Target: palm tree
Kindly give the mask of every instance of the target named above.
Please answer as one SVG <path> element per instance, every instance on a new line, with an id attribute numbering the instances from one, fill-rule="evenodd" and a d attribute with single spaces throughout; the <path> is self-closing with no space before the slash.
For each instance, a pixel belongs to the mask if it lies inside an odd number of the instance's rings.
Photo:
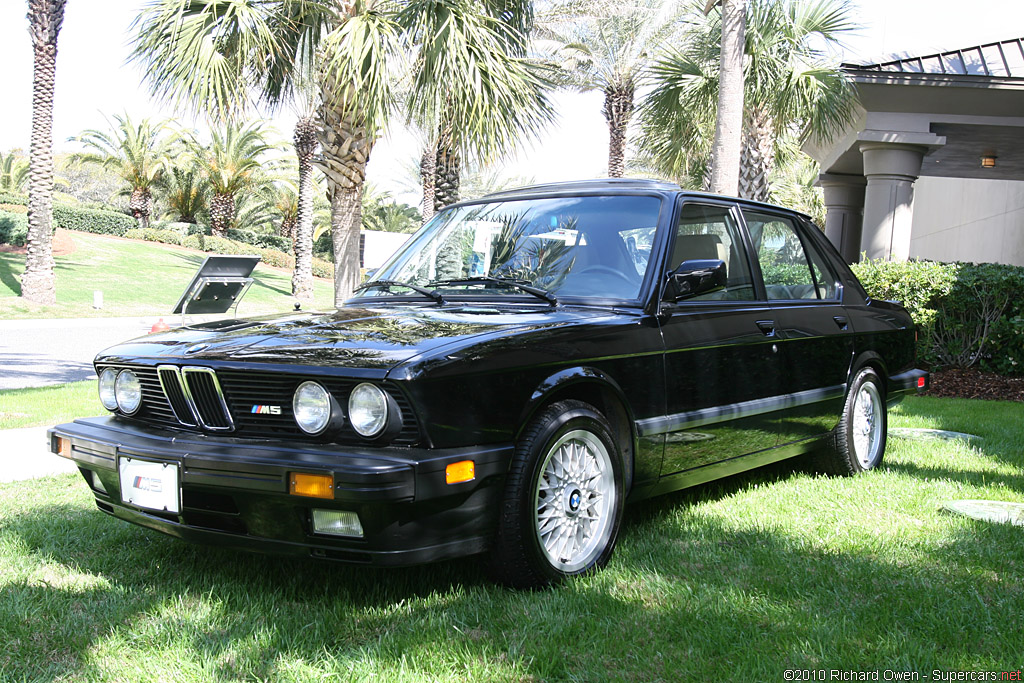
<path id="1" fill-rule="evenodd" d="M 54 176 L 52 142 L 53 104 L 58 35 L 63 22 L 66 0 L 28 0 L 28 20 L 34 55 L 33 66 L 33 105 L 30 156 L 27 250 L 26 265 L 21 282 L 21 294 L 25 299 L 42 304 L 55 303 L 54 261 L 52 254 L 52 199 Z"/>
<path id="2" fill-rule="evenodd" d="M 469 155 L 484 163 L 506 154 L 540 130 L 554 117 L 546 96 L 552 86 L 549 67 L 526 59 L 529 34 L 535 21 L 531 0 L 483 0 L 481 13 L 475 5 L 452 2 L 434 2 L 435 8 L 403 22 L 411 27 L 415 49 L 413 59 L 418 66 L 413 87 L 409 90 L 405 101 L 426 142 L 420 165 L 423 186 L 425 219 L 441 208 L 459 200 L 463 162 Z M 479 102 L 487 102 L 488 116 L 479 115 Z"/>
<path id="3" fill-rule="evenodd" d="M 178 136 L 170 131 L 166 121 L 154 122 L 144 118 L 135 125 L 126 112 L 123 116 L 114 115 L 109 131 L 90 129 L 71 139 L 82 143 L 89 151 L 72 155 L 71 162 L 94 164 L 123 179 L 126 184 L 129 197 L 129 209 L 142 228 L 148 228 L 153 207 L 153 191 L 160 183 L 170 164 L 172 146 L 178 141 Z"/>
<path id="4" fill-rule="evenodd" d="M 267 141 L 268 128 L 260 120 L 241 124 L 231 123 L 211 131 L 211 143 L 205 147 L 193 142 L 193 153 L 209 184 L 211 195 L 209 209 L 211 230 L 214 235 L 223 236 L 234 223 L 237 197 L 241 192 L 255 192 L 264 188 L 274 180 L 271 171 L 274 165 L 268 166 L 264 154 L 282 147 Z"/>
<path id="5" fill-rule="evenodd" d="M 609 128 L 609 154 L 608 173 L 610 177 L 621 177 L 625 169 L 625 152 L 629 126 L 634 109 L 636 90 L 649 61 L 652 47 L 668 41 L 681 29 L 684 3 L 674 0 L 560 0 L 538 17 L 539 46 L 560 69 L 562 83 L 581 91 L 600 90 L 604 96 L 603 114 Z"/>
<path id="6" fill-rule="evenodd" d="M 201 169 L 194 159 L 188 159 L 185 164 L 172 167 L 169 172 L 165 173 L 160 187 L 163 202 L 167 207 L 165 217 L 178 222 L 196 223 L 208 212 L 208 189 Z"/>
<path id="7" fill-rule="evenodd" d="M 704 173 L 706 188 L 762 201 L 770 197 L 770 179 L 778 141 L 797 130 L 808 136 L 824 136 L 849 121 L 856 107 L 856 94 L 851 84 L 827 58 L 823 48 L 836 44 L 843 33 L 854 28 L 848 4 L 834 0 L 751 0 L 748 8 L 745 41 L 744 110 L 740 162 L 736 165 L 738 186 L 736 191 L 712 183 Z M 671 49 L 662 54 L 651 70 L 651 95 L 641 108 L 641 147 L 647 151 L 646 161 L 666 175 L 677 177 L 706 170 L 709 157 L 717 167 L 723 163 L 710 142 L 716 122 L 713 115 L 719 92 L 718 48 L 722 23 L 714 15 L 689 33 L 685 49 Z"/>
<path id="8" fill-rule="evenodd" d="M 475 128 L 486 129 L 497 111 L 536 108 L 536 92 L 518 81 L 527 70 L 524 59 L 495 54 L 493 35 L 507 30 L 492 20 L 479 20 L 487 11 L 472 0 L 409 0 L 399 3 L 377 0 L 350 1 L 288 0 L 155 0 L 140 14 L 134 56 L 145 63 L 153 92 L 169 99 L 190 102 L 198 108 L 228 113 L 240 111 L 255 89 L 267 103 L 282 101 L 300 81 L 315 82 L 320 102 L 315 118 L 321 152 L 312 162 L 326 174 L 335 261 L 335 304 L 340 305 L 351 293 L 359 279 L 358 240 L 362 188 L 370 152 L 387 123 L 395 98 L 394 83 L 401 67 L 411 67 L 415 107 L 421 114 L 436 111 L 439 93 L 469 91 L 453 87 L 456 82 L 480 84 L 476 95 L 459 100 L 453 120 L 460 125 L 476 120 Z M 434 17 L 446 17 L 443 31 L 430 32 Z M 520 131 L 503 132 L 500 142 L 506 142 Z M 403 54 L 418 53 L 417 59 L 402 59 Z"/>
<path id="9" fill-rule="evenodd" d="M 0 153 L 0 192 L 15 193 L 23 192 L 28 183 L 29 171 L 29 160 L 12 151 L 6 154 Z"/>

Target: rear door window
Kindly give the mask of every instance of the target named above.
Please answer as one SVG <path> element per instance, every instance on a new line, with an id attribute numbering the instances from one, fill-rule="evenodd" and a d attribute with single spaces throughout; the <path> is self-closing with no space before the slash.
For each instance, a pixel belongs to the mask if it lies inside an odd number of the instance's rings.
<path id="1" fill-rule="evenodd" d="M 835 278 L 827 267 L 822 256 L 813 250 L 808 250 L 800 236 L 793 220 L 788 217 L 744 208 L 743 215 L 757 253 L 768 300 L 810 300 L 833 299 L 838 295 Z"/>

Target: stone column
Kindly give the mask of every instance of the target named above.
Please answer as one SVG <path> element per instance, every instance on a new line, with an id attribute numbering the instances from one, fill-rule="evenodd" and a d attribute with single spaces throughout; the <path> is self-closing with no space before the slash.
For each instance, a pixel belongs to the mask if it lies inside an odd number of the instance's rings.
<path id="1" fill-rule="evenodd" d="M 864 174 L 867 180 L 863 221 L 863 232 L 860 249 L 865 252 L 869 259 L 905 260 L 909 259 L 913 208 L 913 185 L 920 173 L 923 156 L 928 150 L 927 146 L 910 144 L 871 141 L 860 143 L 860 150 L 863 154 Z"/>
<path id="2" fill-rule="evenodd" d="M 825 234 L 849 264 L 859 260 L 861 245 L 866 181 L 864 176 L 826 173 L 819 175 L 817 184 L 823 188 L 824 200 L 827 210 L 825 224 Z"/>

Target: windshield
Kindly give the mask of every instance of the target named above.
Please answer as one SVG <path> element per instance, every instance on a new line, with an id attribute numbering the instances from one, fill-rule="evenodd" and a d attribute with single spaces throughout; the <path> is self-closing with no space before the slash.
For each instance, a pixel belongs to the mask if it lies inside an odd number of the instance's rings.
<path id="1" fill-rule="evenodd" d="M 534 287 L 556 297 L 636 299 L 646 270 L 661 205 L 660 198 L 643 196 L 599 196 L 504 201 L 451 208 L 435 216 L 418 235 L 393 256 L 368 282 L 389 281 L 390 285 L 366 288 L 359 296 L 372 297 L 407 296 L 414 292 L 398 283 L 435 290 L 445 297 L 485 294 L 489 297 L 524 296 L 524 290 L 513 283 Z"/>

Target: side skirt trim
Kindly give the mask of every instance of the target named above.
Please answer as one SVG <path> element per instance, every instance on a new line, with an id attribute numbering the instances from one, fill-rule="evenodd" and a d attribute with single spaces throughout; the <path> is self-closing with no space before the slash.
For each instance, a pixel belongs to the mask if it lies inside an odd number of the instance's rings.
<path id="1" fill-rule="evenodd" d="M 846 384 L 827 387 L 731 404 L 636 421 L 637 434 L 642 437 L 667 433 L 712 424 L 734 420 L 819 402 L 842 398 L 846 392 Z"/>

